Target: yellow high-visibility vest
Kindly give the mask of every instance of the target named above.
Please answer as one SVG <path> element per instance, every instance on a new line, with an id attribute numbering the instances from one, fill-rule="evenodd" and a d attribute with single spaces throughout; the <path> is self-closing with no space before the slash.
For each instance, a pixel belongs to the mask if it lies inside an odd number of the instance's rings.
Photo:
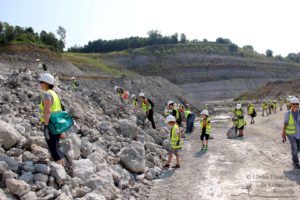
<path id="1" fill-rule="evenodd" d="M 287 127 L 285 131 L 287 134 L 295 134 L 296 132 L 296 128 L 294 120 L 292 113 L 292 111 L 288 111 L 290 112 L 289 117 L 289 119 Z"/>
<path id="2" fill-rule="evenodd" d="M 183 142 L 179 135 L 180 133 L 180 129 L 178 125 L 176 123 L 172 128 L 171 130 L 170 141 L 171 148 L 174 149 L 182 148 L 183 144 Z M 178 140 L 179 141 L 180 141 L 178 146 L 177 143 L 178 145 Z"/>
<path id="3" fill-rule="evenodd" d="M 53 98 L 53 100 L 51 108 L 51 113 L 54 112 L 58 112 L 62 111 L 61 102 L 57 94 L 52 90 L 47 90 L 46 92 L 51 94 Z M 41 116 L 40 120 L 41 122 L 45 122 L 44 115 L 44 95 L 41 100 L 41 102 L 39 106 L 40 108 L 41 113 L 40 116 Z"/>

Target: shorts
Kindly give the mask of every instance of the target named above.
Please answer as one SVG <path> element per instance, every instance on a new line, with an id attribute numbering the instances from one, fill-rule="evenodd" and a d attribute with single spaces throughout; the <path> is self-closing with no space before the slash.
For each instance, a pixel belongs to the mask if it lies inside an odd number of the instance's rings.
<path id="1" fill-rule="evenodd" d="M 238 130 L 244 130 L 244 128 L 245 126 L 240 127 L 242 128 L 238 128 Z"/>
<path id="2" fill-rule="evenodd" d="M 178 156 L 179 155 L 179 151 L 182 149 L 179 148 L 175 149 L 171 148 L 168 150 L 168 154 L 175 154 L 173 155 Z"/>

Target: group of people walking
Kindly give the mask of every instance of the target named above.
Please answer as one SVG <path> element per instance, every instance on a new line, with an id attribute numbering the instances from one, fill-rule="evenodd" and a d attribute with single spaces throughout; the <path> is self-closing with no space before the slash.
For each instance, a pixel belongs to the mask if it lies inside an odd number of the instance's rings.
<path id="1" fill-rule="evenodd" d="M 54 90 L 56 83 L 55 79 L 50 73 L 40 74 L 39 83 L 40 88 L 43 92 L 40 104 L 40 120 L 43 125 L 43 130 L 45 138 L 54 161 L 64 166 L 64 155 L 59 147 L 59 140 L 63 138 L 63 134 L 52 134 L 49 128 L 49 121 L 52 113 L 63 111 L 63 107 L 60 99 L 58 95 Z M 179 152 L 183 145 L 183 138 L 187 135 L 192 134 L 194 130 L 194 123 L 196 118 L 196 114 L 191 109 L 189 105 L 179 105 L 169 100 L 165 111 L 166 122 L 170 130 L 168 158 L 164 166 L 165 168 L 169 168 L 174 154 L 176 158 L 176 164 L 173 168 L 180 168 L 180 161 Z M 287 105 L 287 111 L 284 118 L 284 123 L 282 131 L 282 141 L 286 142 L 287 138 L 290 141 L 292 154 L 292 158 L 295 168 L 300 169 L 298 154 L 300 150 L 300 122 L 299 99 L 295 97 L 289 100 L 281 98 L 278 100 L 263 100 L 262 107 L 262 117 L 265 113 L 269 116 L 272 112 L 276 113 L 277 105 L 277 101 L 281 110 L 284 103 Z M 151 124 L 153 129 L 156 129 L 154 118 L 154 104 L 149 98 L 145 97 L 145 93 L 139 93 L 138 98 L 133 94 L 131 97 L 132 106 L 136 109 L 140 109 L 144 112 Z M 208 142 L 210 134 L 212 131 L 212 125 L 206 105 L 206 109 L 201 112 L 200 123 L 200 137 L 202 146 L 201 151 L 208 151 Z M 233 110 L 234 117 L 233 118 L 234 125 L 238 131 L 238 136 L 243 138 L 244 134 L 243 131 L 246 124 L 244 117 L 244 111 L 241 104 L 239 102 Z M 251 102 L 249 102 L 247 109 L 249 117 L 250 115 L 251 117 L 250 125 L 255 123 L 254 119 L 256 115 L 255 105 Z M 125 98 L 123 89 L 119 87 L 115 87 L 116 92 L 123 99 Z M 74 89 L 78 86 L 72 77 L 72 84 Z M 183 122 L 185 122 L 185 133 L 181 130 L 183 126 Z"/>

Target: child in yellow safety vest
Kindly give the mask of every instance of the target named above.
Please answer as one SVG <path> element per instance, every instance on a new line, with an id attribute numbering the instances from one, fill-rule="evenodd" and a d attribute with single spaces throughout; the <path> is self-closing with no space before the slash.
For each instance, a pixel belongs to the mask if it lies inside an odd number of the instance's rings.
<path id="1" fill-rule="evenodd" d="M 250 124 L 254 124 L 255 123 L 254 118 L 255 116 L 256 118 L 256 113 L 254 104 L 251 102 L 250 101 L 247 109 L 248 111 L 248 115 L 251 116 L 251 120 Z"/>
<path id="2" fill-rule="evenodd" d="M 211 128 L 212 130 L 210 119 L 208 118 L 209 116 L 209 112 L 207 110 L 203 110 L 201 113 L 202 117 L 200 121 L 200 127 L 201 135 L 200 137 L 202 145 L 202 149 L 200 150 L 208 150 L 208 144 L 209 136 L 211 132 Z"/>
<path id="3" fill-rule="evenodd" d="M 181 136 L 180 127 L 177 125 L 175 116 L 169 115 L 166 119 L 166 124 L 167 122 L 169 129 L 170 127 L 170 144 L 168 152 L 168 159 L 165 165 L 164 166 L 165 168 L 169 168 L 174 154 L 176 158 L 176 165 L 171 168 L 180 168 L 180 163 L 179 152 L 182 147 L 183 143 Z"/>
<path id="4" fill-rule="evenodd" d="M 263 100 L 262 107 L 262 116 L 264 116 L 265 111 L 268 117 L 269 114 L 268 111 L 268 104 L 266 100 Z"/>

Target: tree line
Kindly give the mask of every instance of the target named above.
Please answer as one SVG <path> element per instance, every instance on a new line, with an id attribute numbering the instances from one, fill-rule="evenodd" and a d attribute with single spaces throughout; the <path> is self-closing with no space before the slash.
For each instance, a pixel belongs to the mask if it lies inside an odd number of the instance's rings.
<path id="1" fill-rule="evenodd" d="M 58 39 L 55 34 L 51 32 L 42 31 L 39 33 L 35 32 L 33 28 L 31 27 L 27 27 L 13 26 L 5 22 L 0 22 L 0 45 L 6 45 L 12 42 L 16 42 L 31 43 L 39 45 L 44 45 L 48 46 L 51 50 L 58 51 L 62 52 L 65 47 L 66 43 L 66 31 L 63 27 L 59 26 L 57 30 L 57 34 L 59 37 Z"/>
<path id="2" fill-rule="evenodd" d="M 148 32 L 148 37 L 132 37 L 120 39 L 109 40 L 105 40 L 99 39 L 94 41 L 90 41 L 85 45 L 81 47 L 76 45 L 68 49 L 69 52 L 76 52 L 85 53 L 100 52 L 98 53 L 106 52 L 119 51 L 128 49 L 132 49 L 139 48 L 147 46 L 162 45 L 171 44 L 186 43 L 187 41 L 185 34 L 183 32 L 179 37 L 178 33 L 174 33 L 173 35 L 169 36 L 164 36 L 157 30 L 152 30 Z"/>

